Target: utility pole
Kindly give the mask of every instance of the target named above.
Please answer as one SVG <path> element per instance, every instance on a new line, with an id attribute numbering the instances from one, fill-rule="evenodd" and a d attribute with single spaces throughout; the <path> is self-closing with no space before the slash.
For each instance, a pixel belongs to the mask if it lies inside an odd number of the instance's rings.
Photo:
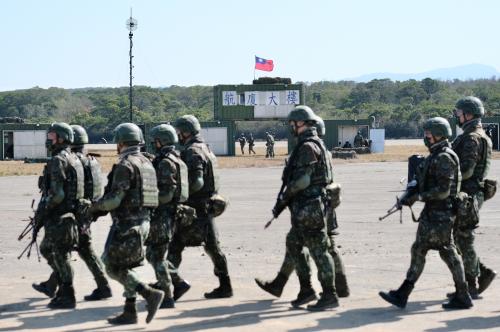
<path id="1" fill-rule="evenodd" d="M 130 18 L 126 22 L 126 27 L 129 31 L 129 39 L 130 43 L 129 54 L 129 103 L 130 121 L 132 124 L 133 120 L 133 111 L 132 107 L 133 101 L 133 58 L 132 50 L 133 46 L 133 31 L 137 30 L 138 21 L 132 17 L 132 7 L 130 13 Z"/>

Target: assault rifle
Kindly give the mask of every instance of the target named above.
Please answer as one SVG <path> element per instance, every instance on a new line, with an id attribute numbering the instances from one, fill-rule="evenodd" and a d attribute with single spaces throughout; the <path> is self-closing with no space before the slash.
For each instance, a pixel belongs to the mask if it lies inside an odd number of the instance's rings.
<path id="1" fill-rule="evenodd" d="M 267 229 L 275 219 L 277 219 L 283 210 L 287 207 L 288 203 L 283 198 L 283 194 L 285 190 L 286 186 L 285 182 L 283 181 L 282 185 L 278 194 L 278 197 L 275 205 L 272 211 L 273 213 L 273 217 L 265 224 L 264 229 Z"/>
<path id="2" fill-rule="evenodd" d="M 24 254 L 27 253 L 26 258 L 30 258 L 33 245 L 34 245 L 37 253 L 37 257 L 39 262 L 41 261 L 40 252 L 38 244 L 36 240 L 39 227 L 38 223 L 41 222 L 39 213 L 36 212 L 33 207 L 35 202 L 34 198 L 31 204 L 31 208 L 35 214 L 33 217 L 29 216 L 29 222 L 28 224 L 18 237 L 18 241 L 20 241 L 24 238 L 31 233 L 32 237 L 30 242 L 21 253 L 18 257 L 20 260 Z"/>

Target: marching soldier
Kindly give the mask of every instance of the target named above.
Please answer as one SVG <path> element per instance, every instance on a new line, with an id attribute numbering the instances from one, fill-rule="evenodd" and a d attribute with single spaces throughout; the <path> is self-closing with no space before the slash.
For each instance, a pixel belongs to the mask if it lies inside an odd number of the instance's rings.
<path id="1" fill-rule="evenodd" d="M 145 323 L 149 323 L 153 318 L 162 302 L 164 295 L 162 291 L 154 289 L 140 280 L 134 268 L 141 265 L 144 258 L 144 250 L 143 246 L 149 233 L 150 221 L 150 210 L 158 206 L 158 194 L 156 173 L 152 164 L 140 151 L 140 143 L 143 143 L 143 136 L 139 127 L 131 123 L 123 123 L 115 128 L 114 135 L 119 159 L 108 176 L 108 183 L 104 196 L 91 205 L 89 213 L 93 215 L 105 212 L 111 212 L 113 223 L 109 232 L 102 258 L 109 276 L 122 284 L 125 290 L 123 295 L 126 299 L 123 313 L 107 320 L 112 324 L 137 324 L 136 296 L 137 292 L 146 299 L 148 313 Z"/>
<path id="2" fill-rule="evenodd" d="M 75 308 L 76 303 L 73 285 L 73 272 L 69 259 L 71 250 L 78 244 L 78 233 L 75 215 L 79 207 L 79 201 L 84 195 L 84 172 L 83 167 L 75 154 L 71 153 L 70 146 L 74 139 L 73 130 L 67 123 L 54 123 L 49 127 L 47 135 L 47 146 L 52 156 L 45 166 L 43 176 L 38 183 L 43 193 L 35 215 L 34 238 L 40 229 L 44 226 L 45 234 L 40 246 L 40 251 L 47 261 L 53 272 L 48 280 L 39 284 L 32 284 L 35 289 L 51 297 L 55 296 L 48 305 L 51 309 Z"/>
<path id="3" fill-rule="evenodd" d="M 171 288 L 172 283 L 168 269 L 168 262 L 165 256 L 175 227 L 176 215 L 179 204 L 187 200 L 189 193 L 189 188 L 187 167 L 180 157 L 180 155 L 175 149 L 175 145 L 178 141 L 176 130 L 170 125 L 162 124 L 151 129 L 151 143 L 156 155 L 153 161 L 153 165 L 156 171 L 159 193 L 159 205 L 154 212 L 152 216 L 151 225 L 147 244 L 146 257 L 150 264 L 154 267 L 157 280 L 157 287 L 165 293 L 165 297 L 160 308 L 172 308 L 175 306 Z"/>
<path id="4" fill-rule="evenodd" d="M 189 188 L 189 198 L 185 204 L 195 209 L 197 217 L 192 224 L 177 228 L 169 247 L 168 260 L 174 266 L 175 270 L 171 272 L 172 281 L 174 286 L 174 300 L 179 299 L 190 287 L 189 283 L 182 278 L 177 271 L 181 262 L 183 249 L 188 246 L 202 246 L 214 264 L 214 274 L 218 277 L 220 285 L 212 291 L 204 294 L 205 298 L 225 298 L 233 296 L 233 292 L 229 275 L 226 258 L 220 247 L 217 230 L 214 217 L 221 213 L 214 213 L 213 197 L 217 194 L 219 187 L 218 176 L 216 172 L 217 164 L 216 157 L 204 141 L 200 134 L 201 127 L 197 118 L 191 115 L 185 115 L 175 121 L 175 126 L 182 147 L 181 156 L 188 168 Z"/>
<path id="5" fill-rule="evenodd" d="M 452 134 L 451 128 L 447 120 L 443 118 L 437 117 L 428 120 L 424 125 L 424 141 L 431 154 L 418 166 L 416 174 L 416 182 L 407 191 L 400 200 L 401 205 L 411 205 L 417 200 L 423 201 L 425 204 L 418 220 L 419 224 L 415 241 L 411 250 L 411 264 L 404 281 L 399 289 L 378 293 L 382 298 L 392 304 L 401 308 L 405 308 L 409 296 L 424 269 L 426 255 L 429 250 L 438 250 L 441 258 L 446 263 L 452 274 L 455 285 L 456 291 L 448 302 L 441 305 L 446 309 L 467 309 L 473 306 L 465 279 L 463 263 L 457 252 L 452 235 L 452 230 L 456 214 L 454 206 L 460 187 L 461 177 L 459 159 L 453 151 L 448 140 Z"/>
<path id="6" fill-rule="evenodd" d="M 492 146 L 492 142 L 483 129 L 481 119 L 484 115 L 484 108 L 481 100 L 475 97 L 470 96 L 460 99 L 456 104 L 454 112 L 458 126 L 463 129 L 463 134 L 459 135 L 452 143 L 452 147 L 460 160 L 460 168 L 462 175 L 462 191 L 468 194 L 471 201 L 469 213 L 463 217 L 458 217 L 454 229 L 454 239 L 463 260 L 466 278 L 471 296 L 475 300 L 487 288 L 496 276 L 496 272 L 482 264 L 477 255 L 474 245 L 475 236 L 474 231 L 479 222 L 479 211 L 485 199 L 484 194 L 484 184 L 490 165 Z"/>

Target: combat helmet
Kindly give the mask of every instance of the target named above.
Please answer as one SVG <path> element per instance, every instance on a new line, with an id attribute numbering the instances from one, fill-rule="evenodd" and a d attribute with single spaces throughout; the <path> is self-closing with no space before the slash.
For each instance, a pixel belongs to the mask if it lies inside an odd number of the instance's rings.
<path id="1" fill-rule="evenodd" d="M 317 132 L 318 136 L 321 137 L 325 136 L 326 132 L 326 129 L 325 124 L 322 118 L 318 116 L 317 116 L 316 120 L 315 125 Z"/>
<path id="2" fill-rule="evenodd" d="M 47 132 L 55 132 L 59 138 L 61 138 L 67 143 L 73 143 L 74 137 L 73 131 L 72 127 L 68 124 L 63 122 L 59 122 L 57 123 L 52 123 Z"/>
<path id="3" fill-rule="evenodd" d="M 423 129 L 426 130 L 430 131 L 433 136 L 438 137 L 449 138 L 452 136 L 452 132 L 451 127 L 448 121 L 445 119 L 441 117 L 435 117 L 427 120 L 424 124 Z"/>
<path id="4" fill-rule="evenodd" d="M 177 143 L 178 141 L 178 137 L 174 127 L 169 124 L 161 124 L 157 126 L 156 126 L 151 129 L 150 136 L 152 141 L 157 140 L 159 141 L 162 146 L 167 145 L 173 145 Z"/>
<path id="5" fill-rule="evenodd" d="M 288 114 L 287 120 L 288 122 L 293 121 L 303 121 L 308 122 L 315 123 L 317 119 L 316 115 L 310 107 L 304 105 L 300 105 L 296 107 Z"/>
<path id="6" fill-rule="evenodd" d="M 132 123 L 123 123 L 119 125 L 114 129 L 114 143 L 124 143 L 130 145 L 137 145 L 143 143 L 144 141 L 143 135 L 141 130 L 136 124 Z"/>
<path id="7" fill-rule="evenodd" d="M 476 97 L 472 96 L 467 96 L 467 97 L 459 99 L 456 104 L 455 108 L 463 111 L 464 113 L 473 115 L 475 117 L 480 117 L 484 116 L 485 111 L 482 103 L 480 99 Z"/>
<path id="8" fill-rule="evenodd" d="M 201 129 L 201 126 L 198 120 L 195 116 L 191 115 L 183 115 L 183 116 L 179 118 L 175 121 L 174 126 L 177 129 L 182 132 L 186 132 L 190 133 L 194 135 L 198 134 Z"/>
<path id="9" fill-rule="evenodd" d="M 78 125 L 70 125 L 73 130 L 74 139 L 73 140 L 73 145 L 81 145 L 88 144 L 89 140 L 88 139 L 88 135 L 86 131 L 82 126 Z"/>

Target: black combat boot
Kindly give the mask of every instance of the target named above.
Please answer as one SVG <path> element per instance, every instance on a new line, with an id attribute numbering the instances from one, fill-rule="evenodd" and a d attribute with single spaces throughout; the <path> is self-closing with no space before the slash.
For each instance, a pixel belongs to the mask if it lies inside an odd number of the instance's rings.
<path id="1" fill-rule="evenodd" d="M 173 298 L 165 296 L 160 306 L 160 309 L 166 309 L 175 308 L 175 302 Z"/>
<path id="2" fill-rule="evenodd" d="M 410 294 L 414 287 L 414 283 L 407 280 L 405 280 L 398 290 L 391 290 L 388 292 L 379 292 L 379 294 L 383 299 L 392 304 L 396 306 L 401 308 L 405 308 L 407 303 L 408 298 Z"/>
<path id="3" fill-rule="evenodd" d="M 288 281 L 288 277 L 282 273 L 280 273 L 282 272 L 278 273 L 275 279 L 269 282 L 260 280 L 261 279 L 256 278 L 255 281 L 260 288 L 274 296 L 278 297 L 279 298 L 282 294 L 284 287 Z"/>
<path id="4" fill-rule="evenodd" d="M 138 320 L 137 317 L 136 302 L 136 298 L 127 298 L 125 304 L 123 313 L 117 316 L 112 318 L 108 318 L 108 322 L 111 324 L 115 325 L 136 324 Z"/>
<path id="5" fill-rule="evenodd" d="M 468 289 L 469 294 L 470 296 L 473 300 L 480 299 L 480 298 L 475 277 L 473 277 L 467 276 L 466 278 Z M 456 296 L 456 292 L 451 292 L 453 293 L 447 293 L 446 295 L 448 299 L 452 299 Z M 456 285 L 455 286 L 457 289 Z"/>
<path id="6" fill-rule="evenodd" d="M 220 286 L 216 288 L 210 292 L 204 294 L 204 297 L 208 299 L 223 298 L 228 298 L 233 296 L 233 293 L 230 278 L 229 276 L 219 276 L 219 278 Z"/>
<path id="7" fill-rule="evenodd" d="M 60 287 L 60 291 L 58 295 L 49 302 L 48 307 L 52 309 L 72 309 L 76 307 L 76 302 L 74 290 L 73 285 L 69 283 L 63 283 Z"/>
<path id="8" fill-rule="evenodd" d="M 329 288 L 324 290 L 323 291 L 320 298 L 315 304 L 309 305 L 307 306 L 307 310 L 312 311 L 321 311 L 332 308 L 335 308 L 339 306 L 338 298 L 333 288 Z"/>
<path id="9" fill-rule="evenodd" d="M 473 306 L 472 299 L 467 290 L 467 288 L 465 285 L 462 287 L 457 287 L 456 290 L 455 295 L 447 302 L 442 304 L 443 309 L 468 309 L 472 307 Z"/>
<path id="10" fill-rule="evenodd" d="M 52 272 L 48 280 L 40 283 L 39 284 L 33 283 L 32 286 L 35 290 L 42 293 L 46 295 L 50 298 L 54 298 L 59 283 L 59 279 L 56 273 Z"/>
<path id="11" fill-rule="evenodd" d="M 191 287 L 189 283 L 185 280 L 180 280 L 182 281 L 173 283 L 174 289 L 173 294 L 174 292 L 174 298 L 173 296 L 174 301 L 176 301 L 182 297 Z"/>
<path id="12" fill-rule="evenodd" d="M 146 305 L 148 312 L 146 319 L 146 323 L 150 323 L 154 317 L 161 304 L 164 297 L 164 292 L 159 290 L 154 289 L 147 285 L 139 284 L 136 289 L 139 294 L 145 299 L 147 303 Z"/>
<path id="13" fill-rule="evenodd" d="M 478 278 L 478 294 L 480 294 L 486 290 L 489 286 L 495 277 L 496 276 L 496 272 L 495 271 L 488 268 L 481 263 L 480 264 L 480 274 Z"/>
<path id="14" fill-rule="evenodd" d="M 95 301 L 110 298 L 112 295 L 111 288 L 110 290 L 109 284 L 105 284 L 107 285 L 100 286 L 92 291 L 93 292 L 89 295 L 84 296 L 84 300 L 87 301 Z"/>
<path id="15" fill-rule="evenodd" d="M 343 298 L 347 297 L 350 295 L 350 291 L 347 282 L 346 275 L 341 273 L 336 273 L 335 276 L 335 288 L 337 292 L 338 297 Z"/>
<path id="16" fill-rule="evenodd" d="M 310 279 L 302 280 L 299 279 L 300 285 L 300 290 L 298 295 L 296 299 L 291 302 L 291 303 L 294 308 L 300 307 L 300 306 L 305 304 L 316 299 L 317 299 L 315 291 L 312 287 Z"/>

